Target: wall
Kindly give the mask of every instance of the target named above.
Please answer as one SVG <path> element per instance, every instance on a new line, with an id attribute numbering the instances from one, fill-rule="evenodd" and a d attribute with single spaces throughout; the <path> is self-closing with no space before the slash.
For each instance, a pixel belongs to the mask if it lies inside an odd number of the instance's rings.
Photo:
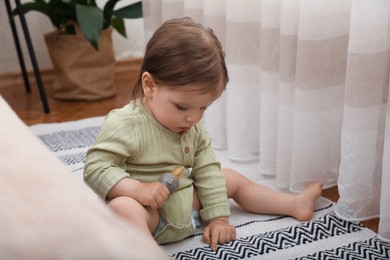
<path id="1" fill-rule="evenodd" d="M 145 45 L 144 18 L 138 19 L 128 19 L 125 21 L 128 38 L 123 37 L 114 30 L 113 34 L 114 49 L 118 60 L 130 57 L 142 57 Z M 55 30 L 48 18 L 44 15 L 38 12 L 30 12 L 25 15 L 29 29 L 38 64 L 41 69 L 52 68 L 52 66 L 46 47 L 43 36 L 46 33 Z M 0 74 L 15 72 L 19 72 L 20 68 L 10 26 L 6 9 L 5 2 L 1 0 L 0 7 Z M 14 17 L 22 47 L 26 65 L 28 70 L 32 70 L 31 63 L 20 24 L 19 17 Z M 125 0 L 118 3 L 116 8 L 136 1 L 134 0 Z M 99 7 L 104 5 L 105 0 L 97 0 Z M 29 2 L 33 0 L 24 0 L 21 2 Z"/>

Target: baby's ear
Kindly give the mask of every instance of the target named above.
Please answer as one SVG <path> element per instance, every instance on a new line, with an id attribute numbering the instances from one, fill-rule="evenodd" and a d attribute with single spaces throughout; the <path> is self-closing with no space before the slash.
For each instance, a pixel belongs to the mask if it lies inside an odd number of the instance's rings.
<path id="1" fill-rule="evenodd" d="M 153 78 L 149 72 L 144 72 L 142 75 L 142 83 L 143 91 L 145 96 L 148 97 L 152 94 L 156 87 L 156 84 Z"/>

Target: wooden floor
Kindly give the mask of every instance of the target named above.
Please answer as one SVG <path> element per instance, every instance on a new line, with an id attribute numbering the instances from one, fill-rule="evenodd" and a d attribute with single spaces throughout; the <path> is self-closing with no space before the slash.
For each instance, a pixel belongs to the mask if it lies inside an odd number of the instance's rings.
<path id="1" fill-rule="evenodd" d="M 22 80 L 18 79 L 14 81 L 17 83 L 6 86 L 0 86 L 0 94 L 8 103 L 22 120 L 28 125 L 43 123 L 61 122 L 81 119 L 96 116 L 106 115 L 112 109 L 121 107 L 130 101 L 132 88 L 139 71 L 140 59 L 135 59 L 121 63 L 116 73 L 116 85 L 118 92 L 116 96 L 112 98 L 100 101 L 90 102 L 69 102 L 57 100 L 51 97 L 51 79 L 44 81 L 45 88 L 48 96 L 48 100 L 51 111 L 48 115 L 44 113 L 40 98 L 38 93 L 37 86 L 33 83 L 31 93 L 26 93 Z M 335 202 L 338 200 L 339 196 L 337 186 L 323 191 L 323 196 Z M 376 232 L 378 232 L 378 219 L 361 222 L 366 226 Z"/>
<path id="2" fill-rule="evenodd" d="M 111 110 L 120 107 L 128 103 L 131 97 L 132 87 L 138 75 L 141 59 L 131 59 L 117 63 L 116 71 L 116 81 L 117 95 L 112 98 L 99 101 L 89 102 L 79 102 L 61 101 L 53 98 L 51 94 L 52 72 L 44 71 L 42 77 L 46 91 L 51 112 L 45 115 L 39 94 L 37 85 L 35 83 L 35 79 L 32 74 L 30 76 L 32 84 L 30 93 L 26 93 L 22 79 L 15 79 L 7 84 L 2 84 L 0 75 L 0 93 L 3 97 L 23 121 L 28 125 L 40 123 L 44 123 L 61 122 L 80 119 L 95 116 L 99 116 L 107 114 Z"/>

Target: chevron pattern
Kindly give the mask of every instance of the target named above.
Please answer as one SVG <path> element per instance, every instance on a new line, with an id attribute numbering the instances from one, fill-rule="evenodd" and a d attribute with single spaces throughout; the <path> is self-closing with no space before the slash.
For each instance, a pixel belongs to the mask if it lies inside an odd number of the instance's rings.
<path id="1" fill-rule="evenodd" d="M 94 141 L 99 130 L 100 130 L 100 126 L 94 126 L 92 127 L 87 127 L 82 129 L 62 131 L 39 135 L 38 136 L 51 151 L 55 152 L 71 150 L 76 148 L 89 147 Z"/>
<path id="2" fill-rule="evenodd" d="M 359 231 L 364 228 L 359 222 L 351 222 L 345 221 L 339 218 L 332 212 L 320 218 L 294 226 L 266 233 L 240 238 L 227 244 L 219 246 L 216 252 L 212 252 L 208 246 L 201 247 L 187 251 L 186 250 L 170 256 L 176 259 L 240 259 L 257 258 L 266 259 L 267 254 L 277 250 L 282 250 L 309 244 L 316 241 L 325 240 L 331 237 L 338 236 Z M 308 258 L 301 259 L 383 259 L 381 258 L 354 258 L 354 251 L 359 251 L 359 255 L 363 255 L 372 256 L 377 255 L 386 257 L 385 251 L 386 247 L 376 247 L 381 250 L 370 252 L 369 247 L 359 246 L 355 245 L 355 250 L 339 249 L 338 255 L 343 253 L 342 258 L 326 258 L 325 255 L 319 255 L 326 252 L 321 252 Z M 360 253 L 361 249 L 366 249 L 366 251 Z M 332 252 L 327 253 L 332 255 Z"/>
<path id="3" fill-rule="evenodd" d="M 322 251 L 312 255 L 306 256 L 302 258 L 296 258 L 299 259 L 303 259 L 307 260 L 314 259 L 312 260 L 323 259 L 325 260 L 330 259 L 358 259 L 381 260 L 390 260 L 390 243 L 386 243 L 386 242 L 376 237 L 365 241 L 361 241 L 347 245 L 348 246 L 341 247 L 331 250 Z"/>
<path id="4" fill-rule="evenodd" d="M 86 153 L 83 152 L 81 153 L 67 154 L 62 156 L 58 156 L 65 164 L 70 166 L 71 165 L 80 164 L 84 164 L 86 157 Z"/>

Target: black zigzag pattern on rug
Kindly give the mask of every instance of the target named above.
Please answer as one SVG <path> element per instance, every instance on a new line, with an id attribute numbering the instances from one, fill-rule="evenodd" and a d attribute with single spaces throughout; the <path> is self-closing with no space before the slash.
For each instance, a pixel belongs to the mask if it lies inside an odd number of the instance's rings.
<path id="1" fill-rule="evenodd" d="M 216 251 L 212 252 L 209 246 L 202 247 L 178 253 L 170 257 L 181 260 L 188 259 L 245 259 L 257 256 L 264 256 L 268 253 L 293 247 L 336 236 L 359 231 L 364 228 L 359 222 L 351 222 L 345 221 L 337 217 L 333 211 L 317 219 L 294 226 L 265 233 L 237 239 L 229 243 L 223 245 L 219 245 Z"/>
<path id="2" fill-rule="evenodd" d="M 253 220 L 239 224 L 235 225 L 236 230 L 237 229 L 245 227 L 252 225 L 250 224 L 261 223 L 272 222 L 280 220 L 287 218 L 291 218 L 288 216 L 273 216 L 275 217 L 264 219 L 259 219 Z M 333 206 L 333 203 L 329 203 L 329 204 L 321 208 L 314 210 L 314 212 L 318 212 L 329 209 L 330 208 Z M 187 239 L 194 237 L 201 236 L 204 234 L 202 232 L 198 232 L 186 238 Z"/>
<path id="3" fill-rule="evenodd" d="M 314 260 L 321 259 L 325 260 L 334 259 L 359 259 L 382 260 L 386 260 L 390 259 L 390 244 L 376 237 L 365 241 L 360 241 L 341 247 L 331 250 L 322 251 L 315 254 L 310 255 L 300 258 L 296 258 L 296 260 L 300 259 Z"/>
<path id="4" fill-rule="evenodd" d="M 67 130 L 55 132 L 48 134 L 37 135 L 42 141 L 51 151 L 56 152 L 69 150 L 77 148 L 89 147 L 94 141 L 101 127 L 102 126 L 96 126 L 92 127 L 87 127 L 82 129 L 72 130 Z"/>
<path id="5" fill-rule="evenodd" d="M 62 156 L 58 156 L 60 160 L 61 160 L 67 165 L 83 164 L 84 164 L 86 158 L 86 154 L 87 153 L 83 152 L 82 153 L 68 154 Z"/>

